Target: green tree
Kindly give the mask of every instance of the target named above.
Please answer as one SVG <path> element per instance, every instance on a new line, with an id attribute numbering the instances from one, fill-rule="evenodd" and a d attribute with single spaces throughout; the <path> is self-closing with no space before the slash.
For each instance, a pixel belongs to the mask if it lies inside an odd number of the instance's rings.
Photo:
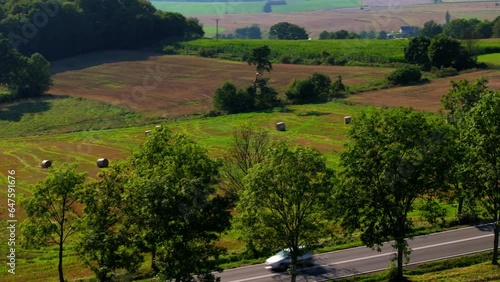
<path id="1" fill-rule="evenodd" d="M 40 53 L 35 53 L 29 58 L 21 56 L 18 70 L 14 76 L 13 81 L 9 86 L 9 87 L 17 96 L 22 98 L 38 96 L 42 94 L 48 90 L 52 84 L 50 68 L 50 64 Z"/>
<path id="2" fill-rule="evenodd" d="M 285 93 L 288 100 L 295 104 L 299 104 L 306 103 L 322 101 L 322 102 L 327 101 L 330 97 L 332 90 L 332 82 L 329 76 L 325 74 L 319 73 L 315 73 L 305 80 L 295 80 L 290 84 Z"/>
<path id="3" fill-rule="evenodd" d="M 252 51 L 247 60 L 248 65 L 254 65 L 256 68 L 257 74 L 260 76 L 265 71 L 269 72 L 273 70 L 271 61 L 270 60 L 271 52 L 270 48 L 266 45 L 263 46 L 255 48 L 253 48 Z"/>
<path id="4" fill-rule="evenodd" d="M 429 60 L 433 66 L 438 68 L 445 67 L 450 67 L 460 55 L 461 49 L 460 42 L 457 40 L 443 35 L 439 35 L 432 39 L 430 44 L 428 48 L 428 52 Z"/>
<path id="5" fill-rule="evenodd" d="M 492 37 L 496 37 L 496 38 L 500 37 L 500 16 L 498 16 L 492 23 Z"/>
<path id="6" fill-rule="evenodd" d="M 271 13 L 272 11 L 272 6 L 270 2 L 268 1 L 267 0 L 263 7 L 263 12 L 266 13 Z"/>
<path id="7" fill-rule="evenodd" d="M 191 281 L 194 275 L 205 281 L 214 279 L 211 273 L 220 270 L 217 265 L 217 258 L 223 252 L 222 248 L 216 245 L 220 233 L 229 227 L 231 216 L 228 210 L 230 202 L 228 198 L 216 195 L 216 186 L 219 182 L 219 172 L 220 162 L 213 160 L 207 156 L 207 152 L 193 141 L 181 134 L 174 135 L 164 126 L 150 133 L 144 144 L 135 152 L 130 160 L 135 172 L 131 185 L 129 200 L 131 206 L 135 207 L 133 214 L 133 221 L 141 224 L 144 238 L 144 251 L 152 252 L 152 267 L 159 269 L 159 275 L 163 280 Z"/>
<path id="8" fill-rule="evenodd" d="M 453 188 L 453 197 L 458 201 L 457 210 L 457 216 L 460 223 L 464 224 L 471 223 L 466 221 L 471 220 L 475 218 L 474 209 L 476 200 L 472 191 L 477 182 L 473 174 L 474 168 L 468 162 L 466 156 L 467 148 L 463 134 L 457 136 L 457 149 L 453 152 L 456 157 L 450 177 L 449 181 Z M 441 103 L 447 112 L 446 117 L 448 122 L 459 132 L 467 131 L 467 127 L 464 121 L 467 114 L 477 103 L 480 99 L 482 94 L 487 90 L 487 80 L 483 78 L 479 78 L 472 83 L 464 79 L 457 82 L 451 81 L 452 86 L 448 91 L 441 99 Z M 465 204 L 466 211 L 463 209 Z"/>
<path id="9" fill-rule="evenodd" d="M 254 109 L 255 99 L 255 94 L 251 92 L 253 92 L 253 87 L 250 91 L 241 89 L 238 90 L 235 85 L 230 82 L 225 82 L 221 87 L 216 90 L 213 100 L 214 108 L 218 110 L 224 111 L 230 114 L 237 113 L 246 112 Z"/>
<path id="10" fill-rule="evenodd" d="M 270 27 L 269 37 L 272 39 L 295 40 L 306 39 L 309 37 L 305 29 L 304 28 L 294 24 L 286 22 L 280 22 Z"/>
<path id="11" fill-rule="evenodd" d="M 429 38 L 433 38 L 443 32 L 443 27 L 432 20 L 425 22 L 423 27 L 420 31 L 420 36 L 425 36 Z"/>
<path id="12" fill-rule="evenodd" d="M 410 250 L 406 238 L 411 236 L 413 229 L 413 222 L 408 216 L 413 209 L 413 202 L 420 197 L 428 195 L 443 187 L 445 183 L 445 176 L 451 166 L 450 152 L 453 148 L 453 136 L 451 130 L 437 117 L 407 108 L 390 108 L 386 109 L 373 109 L 362 113 L 353 123 L 348 135 L 351 141 L 341 155 L 342 183 L 335 196 L 338 205 L 343 208 L 337 209 L 342 226 L 351 232 L 358 229 L 362 232 L 361 241 L 369 247 L 380 246 L 387 241 L 397 250 L 397 281 L 403 281 L 403 258 L 409 259 Z"/>
<path id="13" fill-rule="evenodd" d="M 17 69 L 19 69 L 19 62 L 21 55 L 15 50 L 7 39 L 0 33 L 0 59 L 1 57 L 0 64 L 0 85 L 7 85 L 11 84 Z"/>
<path id="14" fill-rule="evenodd" d="M 466 144 L 469 149 L 467 157 L 467 163 L 473 168 L 471 172 L 476 181 L 476 185 L 468 187 L 473 189 L 474 194 L 484 208 L 494 221 L 494 235 L 492 264 L 498 265 L 498 251 L 500 224 L 500 173 L 500 149 L 498 145 L 500 141 L 500 133 L 497 128 L 500 128 L 500 96 L 498 91 L 485 90 L 477 103 L 471 110 L 467 112 L 465 119 L 466 129 L 463 133 Z"/>
<path id="15" fill-rule="evenodd" d="M 139 226 L 135 225 L 128 216 L 127 211 L 130 207 L 127 198 L 128 179 L 133 175 L 128 164 L 117 164 L 112 167 L 99 173 L 99 179 L 86 186 L 81 197 L 81 202 L 85 205 L 81 228 L 81 237 L 77 248 L 80 256 L 84 262 L 95 274 L 99 281 L 111 281 L 117 269 L 125 269 L 134 273 L 139 267 L 143 260 L 136 243 Z"/>
<path id="16" fill-rule="evenodd" d="M 404 56 L 406 61 L 411 64 L 416 64 L 420 66 L 425 69 L 429 69 L 430 63 L 428 52 L 428 49 L 431 43 L 431 39 L 425 36 L 418 36 L 410 39 L 409 45 L 404 50 Z"/>
<path id="17" fill-rule="evenodd" d="M 80 215 L 76 209 L 78 204 L 78 200 L 85 178 L 85 174 L 76 172 L 76 166 L 65 164 L 63 169 L 49 168 L 49 175 L 43 180 L 39 182 L 30 189 L 33 193 L 26 201 L 22 202 L 27 218 L 22 227 L 23 234 L 28 245 L 36 247 L 55 243 L 58 247 L 58 265 L 59 281 L 64 282 L 63 267 L 63 248 L 67 239 L 77 231 L 77 227 Z"/>
<path id="18" fill-rule="evenodd" d="M 388 39 L 387 38 L 387 32 L 383 31 L 380 31 L 377 35 L 377 39 L 382 40 Z"/>
<path id="19" fill-rule="evenodd" d="M 266 158 L 263 162 L 253 167 L 245 179 L 245 188 L 236 209 L 241 220 L 255 220 L 254 232 L 258 232 L 269 240 L 269 244 L 291 249 L 291 268 L 290 273 L 292 282 L 296 281 L 296 264 L 300 245 L 311 246 L 324 234 L 330 214 L 331 204 L 331 197 L 334 187 L 334 172 L 326 166 L 325 157 L 315 149 L 302 147 L 290 148 L 287 143 L 282 142 L 270 147 Z"/>
<path id="20" fill-rule="evenodd" d="M 445 22 L 447 26 L 449 24 L 451 20 L 451 16 L 448 10 L 447 9 L 445 16 Z"/>

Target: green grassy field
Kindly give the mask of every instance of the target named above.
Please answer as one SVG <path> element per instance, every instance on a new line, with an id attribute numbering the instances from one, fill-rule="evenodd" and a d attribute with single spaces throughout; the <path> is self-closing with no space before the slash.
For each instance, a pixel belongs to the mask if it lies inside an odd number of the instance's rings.
<path id="1" fill-rule="evenodd" d="M 217 27 L 215 26 L 203 26 L 203 31 L 204 29 L 205 35 L 203 35 L 207 38 L 214 38 L 216 34 L 216 31 Z M 218 30 L 219 34 L 223 33 L 226 29 L 222 27 L 219 27 Z"/>
<path id="2" fill-rule="evenodd" d="M 201 2 L 187 2 L 151 1 L 151 2 L 157 9 L 176 12 L 186 15 L 191 15 L 212 14 L 216 15 L 229 14 L 249 14 L 262 13 L 263 8 L 265 1 L 246 2 L 234 1 L 225 2 L 221 0 L 220 2 L 205 3 Z M 320 10 L 351 7 L 357 7 L 361 4 L 359 0 L 310 0 L 306 1 L 302 0 L 288 0 L 286 5 L 276 5 L 272 6 L 273 12 L 296 12 Z"/>
<path id="3" fill-rule="evenodd" d="M 495 53 L 493 54 L 487 54 L 478 56 L 478 62 L 482 62 L 490 64 L 499 65 L 500 67 L 500 53 Z"/>
<path id="4" fill-rule="evenodd" d="M 322 52 L 324 51 L 337 57 L 342 57 L 350 61 L 355 61 L 371 63 L 380 63 L 403 62 L 404 58 L 403 51 L 408 44 L 408 40 L 299 40 L 295 41 L 283 40 L 219 40 L 218 42 L 208 39 L 204 39 L 181 43 L 181 45 L 185 52 L 196 52 L 204 48 L 210 48 L 229 56 L 240 58 L 243 53 L 248 52 L 253 48 L 259 47 L 263 45 L 268 45 L 271 50 L 272 59 L 276 61 L 283 57 L 298 58 L 303 60 L 312 59 L 319 59 L 323 56 Z"/>

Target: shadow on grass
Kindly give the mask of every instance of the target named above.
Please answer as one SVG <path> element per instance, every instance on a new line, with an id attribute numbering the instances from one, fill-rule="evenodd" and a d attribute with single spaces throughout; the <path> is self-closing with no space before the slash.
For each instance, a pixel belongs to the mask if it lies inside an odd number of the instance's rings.
<path id="1" fill-rule="evenodd" d="M 109 63 L 114 63 L 128 61 L 143 61 L 147 60 L 152 56 L 159 56 L 164 55 L 164 53 L 150 50 L 107 50 L 103 51 L 99 51 L 80 55 L 51 62 L 51 72 L 54 74 L 67 71 L 74 71 Z"/>
<path id="2" fill-rule="evenodd" d="M 309 111 L 305 113 L 298 114 L 298 116 L 319 116 L 328 115 L 332 113 L 323 112 L 313 111 Z"/>
<path id="3" fill-rule="evenodd" d="M 47 100 L 54 99 L 63 99 L 69 96 L 63 96 L 43 95 L 43 97 L 33 98 L 25 100 L 20 100 L 12 103 L 4 104 L 0 104 L 0 120 L 10 121 L 15 122 L 19 122 L 24 114 L 31 113 L 38 113 L 46 111 L 50 109 L 51 105 Z"/>

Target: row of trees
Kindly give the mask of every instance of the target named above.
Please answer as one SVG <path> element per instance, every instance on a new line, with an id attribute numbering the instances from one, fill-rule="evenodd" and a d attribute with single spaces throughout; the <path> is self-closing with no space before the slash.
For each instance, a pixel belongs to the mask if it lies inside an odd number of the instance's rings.
<path id="1" fill-rule="evenodd" d="M 224 250 L 215 244 L 221 232 L 230 227 L 230 198 L 218 194 L 216 186 L 219 182 L 219 170 L 221 162 L 208 157 L 206 151 L 191 140 L 182 135 L 174 135 L 165 127 L 151 133 L 145 143 L 128 159 L 101 172 L 97 180 L 85 183 L 85 174 L 77 172 L 75 166 L 65 164 L 63 168 L 50 168 L 48 177 L 31 188 L 33 194 L 22 203 L 28 217 L 22 227 L 25 242 L 29 246 L 57 245 L 59 249 L 59 277 L 61 282 L 65 281 L 63 273 L 63 252 L 67 239 L 75 235 L 77 250 L 82 260 L 96 275 L 99 281 L 110 281 L 117 269 L 125 269 L 133 273 L 140 267 L 146 253 L 152 254 L 151 269 L 163 280 L 192 281 L 194 275 L 203 281 L 213 281 L 212 271 L 218 271 L 217 258 Z"/>
<path id="2" fill-rule="evenodd" d="M 114 48 L 135 48 L 149 46 L 152 42 L 168 38 L 202 38 L 204 34 L 202 27 L 196 18 L 186 18 L 180 14 L 160 11 L 155 9 L 149 1 L 137 0 L 128 0 L 124 1 L 114 0 L 20 0 L 5 0 L 0 7 L 0 31 L 25 57 L 37 52 L 50 60 L 98 50 Z"/>
<path id="3" fill-rule="evenodd" d="M 431 39 L 431 38 L 424 36 L 415 37 L 411 39 L 408 46 L 404 51 L 405 60 L 409 63 L 418 65 L 424 69 L 430 69 L 431 67 L 442 68 L 452 67 L 458 70 L 466 69 L 476 66 L 476 59 L 471 52 L 461 45 L 460 41 L 444 35 L 440 35 Z"/>
<path id="4" fill-rule="evenodd" d="M 440 34 L 444 34 L 456 39 L 474 39 L 496 37 L 500 37 L 500 16 L 491 22 L 487 20 L 481 21 L 475 18 L 469 19 L 452 19 L 449 23 L 441 25 L 431 20 L 424 23 L 423 27 L 420 30 L 420 35 L 426 36 L 432 38 Z"/>
<path id="5" fill-rule="evenodd" d="M 471 83 L 465 80 L 454 83 L 442 100 L 444 108 L 448 110 L 448 124 L 439 116 L 404 108 L 367 109 L 353 120 L 348 135 L 350 141 L 341 156 L 337 173 L 326 166 L 325 156 L 313 148 L 293 147 L 286 142 L 273 140 L 267 131 L 250 126 L 242 126 L 234 132 L 232 144 L 222 160 L 211 159 L 203 149 L 183 135 L 174 135 L 164 127 L 154 131 L 131 158 L 102 172 L 97 180 L 84 185 L 85 177 L 72 167 L 60 170 L 50 169 L 48 177 L 33 188 L 33 195 L 23 203 L 29 219 L 23 224 L 24 237 L 33 243 L 54 243 L 60 245 L 60 275 L 62 281 L 62 259 L 65 240 L 74 233 L 80 234 L 78 252 L 101 281 L 107 281 L 116 269 L 136 270 L 145 253 L 152 253 L 152 267 L 164 280 L 192 281 L 193 275 L 205 281 L 214 280 L 211 272 L 217 270 L 217 257 L 224 251 L 215 244 L 219 233 L 230 227 L 230 207 L 236 210 L 233 227 L 238 229 L 250 252 L 260 253 L 281 248 L 290 248 L 293 262 L 298 258 L 301 245 L 313 246 L 338 224 L 348 233 L 360 231 L 362 242 L 368 246 L 379 246 L 388 241 L 397 251 L 396 281 L 402 281 L 404 260 L 411 254 L 406 240 L 413 235 L 414 226 L 409 214 L 414 210 L 416 201 L 438 205 L 439 200 L 458 201 L 460 209 L 465 205 L 473 212 L 479 204 L 495 222 L 493 263 L 498 264 L 498 251 L 500 208 L 499 149 L 500 135 L 496 130 L 500 125 L 500 93 L 489 90 L 483 78 Z M 291 280 L 295 281 L 295 265 L 291 263 Z M 85 204 L 83 215 L 76 207 Z"/>
<path id="6" fill-rule="evenodd" d="M 0 56 L 1 60 L 0 65 L 0 85 L 5 87 L 10 91 L 11 96 L 4 95 L 1 97 L 8 97 L 23 98 L 37 96 L 48 90 L 52 83 L 49 63 L 41 54 L 37 53 L 33 54 L 29 57 L 23 56 L 13 48 L 9 41 L 0 34 Z"/>

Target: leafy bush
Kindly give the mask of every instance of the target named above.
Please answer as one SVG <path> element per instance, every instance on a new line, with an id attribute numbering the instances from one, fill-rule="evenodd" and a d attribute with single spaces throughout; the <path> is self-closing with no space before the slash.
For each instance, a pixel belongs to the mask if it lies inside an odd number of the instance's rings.
<path id="1" fill-rule="evenodd" d="M 198 55 L 202 57 L 206 57 L 210 58 L 214 57 L 217 53 L 217 50 L 212 48 L 203 48 L 198 51 Z"/>
<path id="2" fill-rule="evenodd" d="M 295 104 L 300 104 L 314 102 L 320 102 L 327 101 L 330 95 L 332 83 L 330 77 L 327 75 L 319 73 L 315 73 L 305 80 L 294 80 L 289 86 L 285 93 L 288 100 Z"/>
<path id="3" fill-rule="evenodd" d="M 235 85 L 229 82 L 225 82 L 222 87 L 218 88 L 216 91 L 213 99 L 214 107 L 217 110 L 224 111 L 228 113 L 237 113 L 249 111 L 253 108 L 255 98 L 250 95 L 249 91 L 242 90 L 238 90 Z"/>
<path id="4" fill-rule="evenodd" d="M 280 63 L 285 64 L 290 64 L 291 62 L 290 57 L 286 56 L 284 56 L 280 58 Z"/>
<path id="5" fill-rule="evenodd" d="M 422 73 L 418 66 L 412 65 L 405 65 L 403 66 L 398 68 L 390 74 L 389 74 L 387 78 L 390 83 L 394 85 L 406 85 L 410 84 L 415 83 L 421 80 L 422 76 Z"/>
<path id="6" fill-rule="evenodd" d="M 163 48 L 163 52 L 168 55 L 173 55 L 177 54 L 177 51 L 175 47 L 173 46 L 168 45 Z"/>

